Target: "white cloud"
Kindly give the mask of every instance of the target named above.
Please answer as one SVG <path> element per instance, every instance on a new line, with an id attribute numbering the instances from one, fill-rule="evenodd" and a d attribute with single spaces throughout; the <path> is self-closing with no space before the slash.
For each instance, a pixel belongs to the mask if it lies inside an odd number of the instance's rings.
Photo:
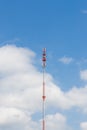
<path id="1" fill-rule="evenodd" d="M 33 61 L 32 58 L 33 58 L 35 54 L 31 51 L 29 49 L 29 51 L 26 49 L 20 48 L 18 49 L 14 46 L 3 46 L 5 47 L 1 47 L 0 50 L 0 73 L 7 74 L 15 72 L 15 73 L 17 72 L 21 72 L 25 71 L 24 72 L 28 70 L 28 68 L 33 70 L 35 68 L 31 68 L 34 67 L 30 64 L 30 67 L 28 63 L 31 63 Z"/>
<path id="2" fill-rule="evenodd" d="M 6 107 L 8 108 L 2 107 L 0 109 L 0 125 L 7 124 L 12 123 L 10 124 L 20 122 L 24 123 L 28 120 L 26 116 L 23 111 L 20 110 L 16 108 L 10 108 Z"/>
<path id="3" fill-rule="evenodd" d="M 87 122 L 82 122 L 80 125 L 81 129 L 83 130 L 87 130 Z"/>
<path id="4" fill-rule="evenodd" d="M 84 70 L 80 71 L 80 78 L 85 81 L 87 80 L 87 70 Z"/>
<path id="5" fill-rule="evenodd" d="M 71 101 L 70 107 L 76 107 L 83 111 L 83 112 L 87 113 L 87 101 L 86 103 L 87 97 L 87 86 L 80 88 L 73 87 L 70 91 L 66 93 L 66 96 L 69 100 L 69 104 Z"/>
<path id="6" fill-rule="evenodd" d="M 81 11 L 83 14 L 87 14 L 87 10 L 83 10 Z"/>
<path id="7" fill-rule="evenodd" d="M 58 108 L 66 110 L 73 108 L 80 108 L 78 109 L 85 113 L 87 113 L 87 86 L 79 88 L 75 87 L 74 87 L 70 90 L 66 92 L 60 91 L 62 90 L 58 88 L 60 87 L 56 88 L 58 87 L 53 85 L 52 87 L 50 84 L 50 88 L 47 88 L 47 90 L 50 94 L 49 97 L 47 93 L 47 100 L 48 98 L 47 103 L 46 105 L 50 108 L 53 106 L 57 108 Z"/>
<path id="8" fill-rule="evenodd" d="M 58 113 L 54 114 L 56 115 L 47 115 L 46 117 L 46 121 L 47 125 L 46 123 L 46 129 L 50 130 L 48 129 L 53 130 L 53 129 L 57 130 L 59 129 L 60 130 L 68 130 L 68 126 L 66 125 L 67 123 L 66 124 L 66 119 L 62 114 Z M 62 124 L 62 125 L 61 126 L 61 124 Z"/>
<path id="9" fill-rule="evenodd" d="M 36 127 L 36 130 L 38 130 L 37 127 L 38 129 L 38 124 L 33 121 L 32 120 L 30 116 L 30 115 L 27 114 L 27 112 L 20 109 L 15 108 L 1 107 L 0 110 L 0 130 L 2 129 L 5 130 L 9 130 L 7 129 L 12 130 L 16 130 L 14 129 L 19 130 L 29 130 L 27 129 L 32 130 L 34 130 Z"/>
<path id="10" fill-rule="evenodd" d="M 73 58 L 64 56 L 65 57 L 59 58 L 61 59 L 57 60 L 65 64 L 70 64 L 73 60 Z"/>

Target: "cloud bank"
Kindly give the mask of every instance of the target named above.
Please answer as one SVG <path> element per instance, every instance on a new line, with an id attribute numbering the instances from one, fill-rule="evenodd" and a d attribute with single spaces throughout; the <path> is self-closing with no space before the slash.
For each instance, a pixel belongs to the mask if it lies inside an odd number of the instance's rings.
<path id="1" fill-rule="evenodd" d="M 42 94 L 42 72 L 41 72 L 35 67 L 34 62 L 34 61 L 36 54 L 32 51 L 31 50 L 19 47 L 7 45 L 0 48 L 0 130 L 16 130 L 40 130 L 41 128 L 41 118 L 36 120 L 37 121 L 33 120 L 32 115 L 33 115 L 38 112 L 41 114 L 42 108 L 42 98 L 41 100 Z M 46 73 L 46 93 L 47 97 L 46 106 L 46 111 L 49 111 L 52 107 L 58 109 L 65 110 L 69 110 L 74 107 L 79 109 L 86 113 L 87 111 L 87 86 L 80 88 L 74 87 L 70 90 L 66 92 L 62 91 L 59 86 L 54 83 L 52 75 Z M 56 130 L 60 129 L 63 130 L 70 130 L 70 129 L 67 122 L 67 117 L 57 111 L 55 114 L 46 114 L 46 118 L 47 122 L 46 127 L 51 130 L 55 129 Z"/>

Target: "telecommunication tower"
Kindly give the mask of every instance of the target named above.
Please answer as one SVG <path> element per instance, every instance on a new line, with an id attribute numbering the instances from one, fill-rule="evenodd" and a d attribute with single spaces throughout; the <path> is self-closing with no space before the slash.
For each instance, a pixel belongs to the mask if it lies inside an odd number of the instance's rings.
<path id="1" fill-rule="evenodd" d="M 45 102 L 46 98 L 45 91 L 45 74 L 46 60 L 46 48 L 43 48 L 42 61 L 43 75 L 43 90 L 42 101 L 43 99 L 42 112 L 43 112 L 42 115 L 43 115 L 42 118 L 42 130 L 45 130 Z"/>

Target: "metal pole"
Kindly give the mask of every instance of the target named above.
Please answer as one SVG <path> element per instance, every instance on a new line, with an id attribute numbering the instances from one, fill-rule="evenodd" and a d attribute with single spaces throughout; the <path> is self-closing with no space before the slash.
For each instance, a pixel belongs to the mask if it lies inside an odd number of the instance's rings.
<path id="1" fill-rule="evenodd" d="M 46 100 L 45 91 L 45 74 L 46 60 L 46 48 L 44 48 L 43 51 L 42 59 L 43 65 L 42 64 L 43 68 L 43 97 L 42 95 L 43 102 L 43 106 L 42 107 L 43 111 L 42 109 L 43 115 L 42 119 L 43 117 L 42 125 L 42 130 L 45 130 L 45 98 Z"/>

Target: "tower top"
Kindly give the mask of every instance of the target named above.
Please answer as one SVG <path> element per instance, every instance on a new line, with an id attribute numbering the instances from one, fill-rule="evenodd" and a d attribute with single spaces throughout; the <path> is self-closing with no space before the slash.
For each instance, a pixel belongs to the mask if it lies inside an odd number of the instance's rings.
<path id="1" fill-rule="evenodd" d="M 42 66 L 45 68 L 46 66 L 46 48 L 43 48 L 42 60 L 43 64 Z"/>

